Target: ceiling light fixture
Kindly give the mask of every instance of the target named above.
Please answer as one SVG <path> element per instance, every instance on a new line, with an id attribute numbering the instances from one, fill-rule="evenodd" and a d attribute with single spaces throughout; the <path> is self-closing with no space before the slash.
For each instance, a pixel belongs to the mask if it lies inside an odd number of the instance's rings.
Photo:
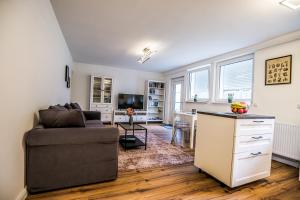
<path id="1" fill-rule="evenodd" d="M 300 8 L 300 0 L 286 0 L 282 1 L 279 3 L 287 7 L 292 9 L 296 9 Z"/>
<path id="2" fill-rule="evenodd" d="M 144 48 L 143 50 L 143 54 L 137 61 L 142 64 L 151 58 L 157 51 L 152 51 L 148 48 Z"/>

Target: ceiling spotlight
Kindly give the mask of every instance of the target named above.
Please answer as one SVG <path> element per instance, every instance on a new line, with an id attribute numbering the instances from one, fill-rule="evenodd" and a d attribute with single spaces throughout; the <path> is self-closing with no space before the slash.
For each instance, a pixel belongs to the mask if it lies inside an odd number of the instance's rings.
<path id="1" fill-rule="evenodd" d="M 296 9 L 300 8 L 300 0 L 285 0 L 279 3 L 287 7 L 292 9 Z"/>
<path id="2" fill-rule="evenodd" d="M 143 50 L 143 54 L 137 61 L 142 64 L 151 58 L 157 51 L 152 51 L 148 48 L 144 48 Z"/>

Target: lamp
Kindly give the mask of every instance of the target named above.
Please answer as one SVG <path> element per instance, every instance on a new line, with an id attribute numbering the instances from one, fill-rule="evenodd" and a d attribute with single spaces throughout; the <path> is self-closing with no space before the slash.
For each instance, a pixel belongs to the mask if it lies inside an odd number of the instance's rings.
<path id="1" fill-rule="evenodd" d="M 300 8 L 300 0 L 285 0 L 279 3 L 287 7 L 292 9 L 296 9 Z"/>
<path id="2" fill-rule="evenodd" d="M 143 54 L 137 61 L 142 64 L 152 57 L 157 51 L 152 51 L 148 48 L 144 48 L 143 50 Z"/>

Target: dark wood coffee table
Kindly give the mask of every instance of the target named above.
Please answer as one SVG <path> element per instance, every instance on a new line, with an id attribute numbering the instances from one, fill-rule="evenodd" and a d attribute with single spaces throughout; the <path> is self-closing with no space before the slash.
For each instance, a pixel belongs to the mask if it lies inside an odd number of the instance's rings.
<path id="1" fill-rule="evenodd" d="M 142 146 L 145 146 L 145 151 L 147 148 L 147 128 L 144 127 L 138 124 L 135 124 L 131 125 L 128 123 L 117 123 L 117 126 L 119 126 L 125 130 L 125 135 L 120 136 L 119 141 L 122 146 L 125 150 L 134 148 Z M 135 136 L 135 131 L 137 130 L 141 130 L 145 132 L 145 137 L 144 141 L 140 140 L 139 138 Z M 132 132 L 132 135 L 128 135 L 129 130 L 130 131 Z"/>

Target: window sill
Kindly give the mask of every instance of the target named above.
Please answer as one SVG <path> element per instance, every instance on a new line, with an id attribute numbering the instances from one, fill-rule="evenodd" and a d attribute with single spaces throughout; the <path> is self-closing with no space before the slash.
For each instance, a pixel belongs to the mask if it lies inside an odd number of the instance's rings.
<path id="1" fill-rule="evenodd" d="M 200 103 L 204 104 L 205 102 L 205 104 L 209 103 L 209 100 L 197 100 L 196 102 L 193 100 L 187 100 L 184 102 L 189 103 Z"/>
<path id="2" fill-rule="evenodd" d="M 220 104 L 227 105 L 231 105 L 231 103 L 229 103 L 225 100 L 217 100 L 210 102 L 213 104 Z M 246 102 L 249 106 L 252 105 L 252 101 L 250 100 L 241 99 L 237 99 L 232 102 Z"/>

